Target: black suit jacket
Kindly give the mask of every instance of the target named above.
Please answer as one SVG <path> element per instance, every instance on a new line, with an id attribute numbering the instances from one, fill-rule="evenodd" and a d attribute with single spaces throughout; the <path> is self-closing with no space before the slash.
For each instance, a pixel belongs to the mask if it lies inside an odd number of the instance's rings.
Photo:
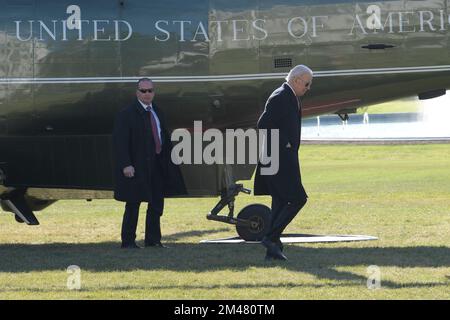
<path id="1" fill-rule="evenodd" d="M 274 91 L 266 102 L 265 110 L 259 119 L 257 125 L 258 129 L 267 129 L 270 133 L 270 129 L 279 129 L 279 171 L 274 175 L 261 175 L 261 168 L 265 166 L 258 162 L 255 176 L 254 189 L 255 195 L 273 195 L 275 193 L 287 201 L 294 202 L 303 201 L 307 196 L 302 184 L 299 164 L 298 153 L 300 145 L 301 131 L 301 107 L 299 111 L 300 103 L 288 84 L 284 83 L 282 86 Z M 272 149 L 270 134 L 267 141 L 267 148 L 272 159 L 275 156 L 270 154 Z"/>
<path id="2" fill-rule="evenodd" d="M 171 156 L 172 144 L 168 132 L 166 128 L 163 114 L 159 108 L 153 103 L 152 105 L 160 121 L 161 130 L 162 150 L 159 159 L 156 157 L 155 144 L 152 133 L 150 115 L 144 109 L 137 98 L 134 103 L 117 114 L 113 136 L 114 143 L 115 175 L 115 181 L 114 198 L 119 201 L 136 202 L 151 202 L 152 196 L 151 180 L 155 176 L 151 174 L 160 166 L 156 166 L 156 160 L 161 162 L 164 191 L 165 196 L 181 195 L 186 194 L 186 188 L 179 167 L 174 164 L 171 160 Z M 136 175 L 132 178 L 125 177 L 123 173 L 123 169 L 128 166 L 134 166 Z"/>

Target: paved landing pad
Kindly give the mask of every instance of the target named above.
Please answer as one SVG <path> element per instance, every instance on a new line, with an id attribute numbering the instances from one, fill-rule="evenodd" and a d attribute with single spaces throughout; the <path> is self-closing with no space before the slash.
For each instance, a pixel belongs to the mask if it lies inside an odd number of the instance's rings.
<path id="1" fill-rule="evenodd" d="M 321 235 L 299 234 L 285 234 L 287 235 L 282 235 L 281 240 L 284 243 L 312 243 L 335 242 L 342 242 L 363 241 L 378 240 L 378 238 L 376 237 L 364 235 Z M 253 243 L 259 243 L 259 241 L 246 241 L 238 237 L 233 237 L 229 238 L 225 238 L 209 240 L 203 240 L 199 243 L 216 244 L 230 244 Z"/>

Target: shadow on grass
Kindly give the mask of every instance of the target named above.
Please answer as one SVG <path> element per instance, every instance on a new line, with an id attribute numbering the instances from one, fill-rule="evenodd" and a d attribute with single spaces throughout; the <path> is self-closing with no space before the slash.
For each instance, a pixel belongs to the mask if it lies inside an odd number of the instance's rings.
<path id="1" fill-rule="evenodd" d="M 185 238 L 206 236 L 206 235 L 229 231 L 229 229 L 227 228 L 220 228 L 222 229 L 204 230 L 199 231 L 197 230 L 195 231 L 181 232 L 165 236 L 163 238 L 164 241 L 176 241 Z"/>
<path id="2" fill-rule="evenodd" d="M 450 248 L 426 246 L 418 247 L 394 247 L 380 248 L 376 247 L 354 248 L 349 247 L 315 248 L 288 245 L 285 251 L 290 260 L 285 262 L 264 262 L 265 249 L 258 244 L 250 245 L 214 245 L 168 242 L 170 249 L 150 248 L 138 250 L 122 250 L 118 242 L 104 242 L 102 243 L 72 244 L 57 243 L 49 244 L 0 244 L 0 272 L 64 271 L 69 265 L 78 265 L 82 270 L 97 272 L 109 272 L 141 270 L 161 270 L 185 272 L 202 272 L 226 270 L 245 271 L 250 267 L 268 268 L 280 266 L 286 269 L 313 275 L 320 279 L 341 281 L 341 284 L 326 284 L 317 286 L 346 286 L 354 284 L 366 284 L 367 276 L 337 269 L 348 267 L 367 267 L 374 264 L 381 268 L 386 267 L 413 268 L 418 267 L 437 268 L 450 266 Z M 448 282 L 438 283 L 398 283 L 383 280 L 383 287 L 396 288 L 448 286 Z M 272 285 L 262 283 L 255 286 L 263 288 Z M 282 287 L 290 285 L 287 283 L 275 285 Z"/>
<path id="3" fill-rule="evenodd" d="M 235 289 L 249 290 L 250 289 L 278 289 L 281 287 L 285 289 L 305 289 L 309 288 L 313 289 L 328 288 L 338 288 L 351 287 L 365 285 L 365 283 L 358 282 L 331 284 L 314 284 L 294 283 L 290 282 L 281 284 L 277 283 L 260 283 L 256 284 L 252 283 L 238 284 L 220 284 L 212 285 L 208 284 L 202 285 L 198 284 L 186 285 L 124 285 L 125 286 L 118 285 L 107 287 L 102 287 L 101 290 L 108 291 L 141 290 L 149 291 L 150 290 L 212 290 Z M 449 285 L 445 283 L 411 283 L 399 285 L 390 283 L 387 286 L 384 281 L 381 287 L 394 289 L 405 288 L 413 288 L 417 289 L 435 287 L 446 287 Z M 26 291 L 33 293 L 57 293 L 55 292 L 67 293 L 67 288 L 27 288 Z M 0 288 L 0 292 L 5 292 L 10 293 L 15 292 L 24 293 L 24 288 Z M 76 292 L 89 292 L 93 289 L 87 288 L 82 288 Z"/>

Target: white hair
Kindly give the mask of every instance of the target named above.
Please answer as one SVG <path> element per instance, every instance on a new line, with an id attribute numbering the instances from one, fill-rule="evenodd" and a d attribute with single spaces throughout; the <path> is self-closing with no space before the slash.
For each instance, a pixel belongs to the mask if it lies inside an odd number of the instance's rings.
<path id="1" fill-rule="evenodd" d="M 311 75 L 312 78 L 313 74 L 313 71 L 308 67 L 304 65 L 298 65 L 293 68 L 290 71 L 286 77 L 286 81 L 289 82 L 295 78 L 296 78 L 305 74 L 307 74 Z"/>

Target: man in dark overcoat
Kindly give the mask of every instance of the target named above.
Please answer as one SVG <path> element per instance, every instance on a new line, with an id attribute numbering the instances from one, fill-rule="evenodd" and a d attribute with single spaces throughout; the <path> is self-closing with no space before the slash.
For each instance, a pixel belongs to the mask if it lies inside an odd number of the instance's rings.
<path id="1" fill-rule="evenodd" d="M 257 125 L 258 129 L 268 129 L 266 148 L 270 154 L 272 149 L 279 150 L 278 158 L 279 162 L 278 171 L 273 174 L 264 175 L 261 169 L 268 166 L 260 162 L 257 167 L 255 176 L 254 189 L 255 195 L 270 195 L 272 199 L 271 228 L 261 243 L 267 248 L 266 260 L 274 259 L 287 260 L 283 252 L 283 246 L 280 239 L 282 232 L 307 202 L 307 195 L 302 184 L 298 155 L 301 136 L 301 102 L 298 98 L 305 94 L 311 87 L 313 75 L 312 70 L 303 65 L 298 65 L 290 71 L 284 84 L 273 92 L 266 102 L 265 110 L 260 117 Z M 273 148 L 270 132 L 278 129 L 279 139 L 274 142 L 279 143 L 278 148 Z M 274 159 L 273 153 L 270 158 Z"/>
<path id="2" fill-rule="evenodd" d="M 115 183 L 114 198 L 119 201 L 126 202 L 121 232 L 122 248 L 141 248 L 135 243 L 139 209 L 141 202 L 148 202 L 145 229 L 145 247 L 166 247 L 161 242 L 160 218 L 164 209 L 164 196 L 185 195 L 186 190 L 180 169 L 171 160 L 171 152 L 172 146 L 170 137 L 167 130 L 162 112 L 153 102 L 155 95 L 155 85 L 149 78 L 143 78 L 138 81 L 136 92 L 136 100 L 117 115 L 113 134 L 115 166 Z"/>

